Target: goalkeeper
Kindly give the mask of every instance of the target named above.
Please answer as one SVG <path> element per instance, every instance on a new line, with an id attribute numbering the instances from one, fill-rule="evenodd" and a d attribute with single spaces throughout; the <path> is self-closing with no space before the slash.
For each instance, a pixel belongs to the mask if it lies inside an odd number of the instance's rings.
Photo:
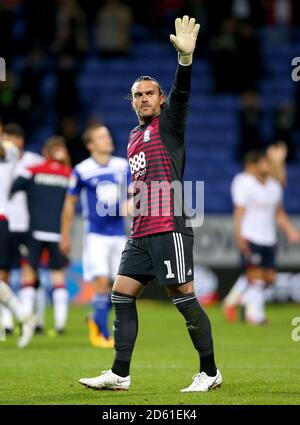
<path id="1" fill-rule="evenodd" d="M 170 39 L 178 53 L 178 66 L 170 94 L 166 99 L 158 82 L 153 77 L 141 76 L 135 81 L 131 89 L 131 101 L 133 109 L 138 117 L 139 125 L 132 130 L 129 139 L 127 156 L 134 185 L 133 202 L 140 209 L 134 214 L 130 237 L 122 254 L 118 275 L 114 283 L 111 300 L 114 306 L 116 318 L 114 323 L 115 357 L 112 369 L 94 378 L 81 378 L 80 383 L 92 389 L 128 390 L 130 386 L 130 364 L 138 329 L 138 320 L 136 306 L 136 300 L 147 283 L 155 276 L 159 284 L 165 287 L 169 298 L 184 318 L 192 342 L 199 355 L 199 372 L 194 377 L 191 385 L 181 390 L 183 392 L 203 392 L 219 387 L 222 383 L 222 376 L 215 364 L 213 344 L 210 321 L 206 314 L 197 301 L 193 286 L 193 230 L 188 226 L 182 203 L 172 190 L 169 184 L 182 181 L 185 161 L 185 150 L 184 135 L 191 81 L 191 72 L 193 56 L 200 25 L 195 23 L 195 19 L 185 16 L 181 19 L 177 18 L 175 22 L 176 36 L 171 34 Z M 151 190 L 157 182 L 164 182 L 169 191 L 162 196 L 161 191 Z"/>

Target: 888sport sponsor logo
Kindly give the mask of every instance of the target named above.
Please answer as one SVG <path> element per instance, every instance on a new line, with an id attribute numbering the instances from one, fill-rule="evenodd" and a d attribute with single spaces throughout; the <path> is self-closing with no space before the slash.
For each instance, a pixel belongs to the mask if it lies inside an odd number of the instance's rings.
<path id="1" fill-rule="evenodd" d="M 147 164 L 145 154 L 142 150 L 140 153 L 133 156 L 129 158 L 129 163 L 131 174 L 135 176 L 136 180 L 139 177 L 144 176 L 146 173 L 146 168 Z"/>

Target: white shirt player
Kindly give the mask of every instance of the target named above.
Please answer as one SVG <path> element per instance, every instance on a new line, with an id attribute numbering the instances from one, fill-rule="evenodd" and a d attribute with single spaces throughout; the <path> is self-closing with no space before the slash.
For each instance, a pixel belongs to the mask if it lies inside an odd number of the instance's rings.
<path id="1" fill-rule="evenodd" d="M 265 246 L 272 246 L 276 244 L 277 240 L 276 211 L 282 200 L 282 187 L 276 180 L 270 177 L 263 183 L 258 180 L 254 175 L 243 172 L 234 177 L 231 188 L 232 199 L 235 206 L 245 208 L 245 213 L 242 220 L 241 227 L 241 236 L 252 243 Z"/>
<path id="2" fill-rule="evenodd" d="M 5 151 L 5 158 L 0 160 L 0 215 L 8 218 L 8 202 L 9 193 L 13 177 L 14 170 L 15 168 L 20 154 L 18 148 L 11 142 L 3 141 L 2 145 Z"/>
<path id="3" fill-rule="evenodd" d="M 24 232 L 28 231 L 29 227 L 29 214 L 27 204 L 26 192 L 21 191 L 14 194 L 8 204 L 9 231 L 14 232 Z M 15 166 L 13 174 L 13 179 L 20 175 L 25 168 L 39 164 L 43 162 L 44 160 L 42 156 L 33 152 L 25 151 L 23 155 L 19 160 Z"/>

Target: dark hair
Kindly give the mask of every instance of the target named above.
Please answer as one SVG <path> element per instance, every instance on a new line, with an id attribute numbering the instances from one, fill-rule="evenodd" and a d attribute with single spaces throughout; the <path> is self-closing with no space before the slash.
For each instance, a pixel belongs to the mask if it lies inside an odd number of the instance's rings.
<path id="1" fill-rule="evenodd" d="M 158 81 L 154 78 L 150 76 L 140 76 L 133 82 L 132 86 L 136 83 L 142 81 L 153 81 L 158 87 L 159 91 L 159 95 L 165 95 L 164 91 Z M 132 94 L 130 93 L 131 94 L 127 97 L 130 99 L 132 99 Z"/>
<path id="2" fill-rule="evenodd" d="M 266 152 L 264 151 L 257 151 L 253 150 L 247 152 L 244 157 L 244 165 L 255 164 L 257 164 L 261 159 L 266 157 Z"/>
<path id="3" fill-rule="evenodd" d="M 19 137 L 24 139 L 25 137 L 25 133 L 23 129 L 19 124 L 15 123 L 8 123 L 10 124 L 6 124 L 3 129 L 3 133 L 5 133 L 11 136 L 14 136 Z"/>

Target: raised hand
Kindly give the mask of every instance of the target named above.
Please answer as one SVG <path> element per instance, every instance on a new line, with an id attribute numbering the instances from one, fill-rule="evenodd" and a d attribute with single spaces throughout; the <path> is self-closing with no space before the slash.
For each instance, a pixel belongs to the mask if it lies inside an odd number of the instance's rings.
<path id="1" fill-rule="evenodd" d="M 176 35 L 172 34 L 170 36 L 170 40 L 178 52 L 179 54 L 179 62 L 184 65 L 188 65 L 192 63 L 192 56 L 195 49 L 197 39 L 200 27 L 200 24 L 196 24 L 194 18 L 189 18 L 186 14 L 182 19 L 178 17 L 175 21 L 175 25 Z"/>
<path id="2" fill-rule="evenodd" d="M 278 143 L 271 145 L 267 150 L 267 155 L 269 159 L 273 162 L 280 163 L 284 163 L 286 159 L 288 151 L 287 148 L 286 144 L 283 142 L 278 142 Z"/>

